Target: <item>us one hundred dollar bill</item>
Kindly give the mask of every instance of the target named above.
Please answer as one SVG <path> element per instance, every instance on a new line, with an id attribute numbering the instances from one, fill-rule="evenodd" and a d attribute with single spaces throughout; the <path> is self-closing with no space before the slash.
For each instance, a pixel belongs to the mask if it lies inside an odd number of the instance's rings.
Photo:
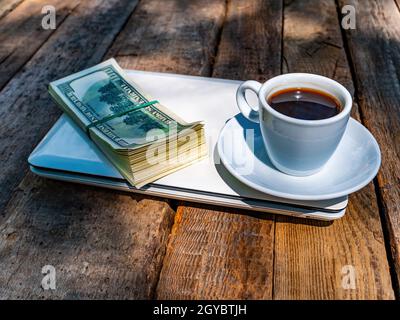
<path id="1" fill-rule="evenodd" d="M 203 122 L 187 123 L 160 103 L 144 93 L 140 86 L 127 76 L 114 59 L 110 59 L 95 66 L 50 83 L 49 92 L 57 104 L 81 127 L 106 155 L 122 174 L 135 186 L 139 187 L 155 179 L 189 164 L 205 156 Z M 168 156 L 158 163 L 146 160 L 146 151 L 151 147 L 168 143 L 177 155 L 184 150 L 186 159 L 174 162 Z M 170 144 L 172 138 L 177 139 L 180 143 Z M 189 156 L 187 150 L 193 151 Z"/>
<path id="2" fill-rule="evenodd" d="M 50 93 L 57 103 L 61 103 L 67 113 L 76 117 L 80 125 L 85 129 L 93 122 L 100 120 L 109 115 L 142 105 L 153 100 L 144 93 L 142 89 L 127 76 L 114 59 L 109 59 L 103 63 L 61 79 L 50 83 Z M 145 107 L 137 109 L 124 116 L 118 117 L 93 127 L 89 130 L 99 131 L 95 134 L 101 135 L 115 149 L 127 149 L 136 148 L 151 143 L 152 139 L 148 135 L 149 130 L 160 129 L 166 133 L 172 123 L 176 124 L 178 132 L 186 128 L 191 128 L 201 123 L 187 123 L 171 112 L 159 102 Z"/>

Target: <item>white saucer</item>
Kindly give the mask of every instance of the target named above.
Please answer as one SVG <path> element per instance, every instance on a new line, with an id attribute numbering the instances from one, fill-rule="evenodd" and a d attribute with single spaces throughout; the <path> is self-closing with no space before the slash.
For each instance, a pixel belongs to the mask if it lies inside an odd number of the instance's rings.
<path id="1" fill-rule="evenodd" d="M 220 158 L 227 169 L 232 175 L 245 184 L 257 190 L 271 195 L 294 200 L 320 200 L 331 199 L 350 194 L 360 189 L 369 183 L 375 176 L 379 169 L 381 161 L 379 146 L 370 132 L 363 126 L 351 117 L 345 133 L 340 144 L 332 157 L 321 171 L 313 175 L 305 177 L 297 177 L 284 174 L 274 167 L 267 156 L 258 124 L 253 123 L 244 118 L 241 113 L 227 121 L 220 134 L 217 147 Z M 252 143 L 252 128 L 254 132 L 254 148 L 250 147 Z"/>

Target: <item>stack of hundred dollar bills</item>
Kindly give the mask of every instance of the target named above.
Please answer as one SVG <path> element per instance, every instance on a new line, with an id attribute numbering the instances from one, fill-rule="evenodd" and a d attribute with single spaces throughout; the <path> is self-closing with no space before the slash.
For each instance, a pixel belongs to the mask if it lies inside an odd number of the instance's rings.
<path id="1" fill-rule="evenodd" d="M 49 93 L 58 105 L 82 130 L 86 131 L 91 140 L 97 145 L 125 178 L 134 186 L 138 188 L 191 164 L 205 157 L 207 152 L 204 135 L 204 126 L 202 122 L 187 123 L 169 110 L 159 102 L 150 97 L 131 79 L 127 76 L 113 58 L 95 66 L 50 83 L 49 88 Z"/>

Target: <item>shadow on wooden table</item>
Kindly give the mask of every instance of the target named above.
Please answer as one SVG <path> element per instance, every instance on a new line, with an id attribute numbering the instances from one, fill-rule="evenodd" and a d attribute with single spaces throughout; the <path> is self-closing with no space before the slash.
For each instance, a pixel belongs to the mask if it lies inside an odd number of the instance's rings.
<path id="1" fill-rule="evenodd" d="M 319 227 L 328 227 L 333 224 L 333 221 L 328 221 L 316 220 L 301 218 L 297 218 L 289 216 L 273 214 L 264 212 L 257 211 L 253 211 L 242 209 L 238 209 L 226 207 L 222 207 L 213 205 L 196 203 L 187 201 L 176 201 L 176 205 L 172 205 L 175 210 L 178 206 L 189 207 L 204 210 L 213 211 L 217 209 L 219 212 L 223 212 L 229 214 L 238 215 L 242 215 L 250 217 L 256 219 L 274 221 L 276 216 L 282 217 L 279 219 L 285 223 L 296 224 L 300 224 Z"/>

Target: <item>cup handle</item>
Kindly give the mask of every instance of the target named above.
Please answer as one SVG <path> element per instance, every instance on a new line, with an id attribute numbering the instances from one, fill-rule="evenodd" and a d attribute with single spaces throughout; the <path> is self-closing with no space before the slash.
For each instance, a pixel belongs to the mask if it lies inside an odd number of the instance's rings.
<path id="1" fill-rule="evenodd" d="M 246 99 L 245 94 L 246 90 L 250 90 L 256 93 L 257 97 L 259 92 L 261 88 L 262 84 L 256 81 L 250 80 L 246 81 L 240 85 L 237 91 L 236 95 L 236 99 L 238 107 L 242 114 L 249 120 L 256 123 L 259 123 L 259 112 L 257 107 L 257 109 L 253 109 L 248 103 Z"/>

